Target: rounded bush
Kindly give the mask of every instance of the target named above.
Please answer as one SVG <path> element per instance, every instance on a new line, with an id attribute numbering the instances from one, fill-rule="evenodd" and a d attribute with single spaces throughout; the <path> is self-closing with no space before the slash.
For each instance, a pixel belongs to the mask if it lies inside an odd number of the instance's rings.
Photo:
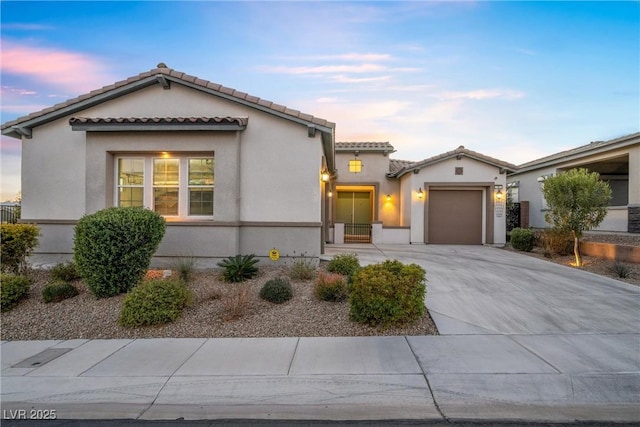
<path id="1" fill-rule="evenodd" d="M 426 295 L 425 272 L 421 267 L 415 264 L 405 265 L 398 261 L 387 260 L 382 263 L 367 266 L 361 269 L 355 274 L 349 297 L 351 318 L 358 322 L 373 325 L 387 325 L 411 323 L 418 320 L 425 312 L 424 300 Z"/>
<path id="2" fill-rule="evenodd" d="M 174 279 L 147 280 L 133 288 L 124 298 L 119 321 L 122 326 L 131 327 L 167 323 L 176 319 L 181 315 L 183 308 L 190 304 L 193 298 L 192 293 L 180 280 Z"/>
<path id="3" fill-rule="evenodd" d="M 5 311 L 10 309 L 17 305 L 19 301 L 28 295 L 30 287 L 30 281 L 27 277 L 23 275 L 7 274 L 3 273 L 0 277 L 0 310 Z"/>
<path id="4" fill-rule="evenodd" d="M 260 290 L 260 297 L 268 301 L 279 304 L 290 300 L 293 296 L 293 290 L 291 285 L 288 280 L 281 278 L 277 278 L 267 281 Z"/>
<path id="5" fill-rule="evenodd" d="M 68 262 L 66 263 L 60 263 L 54 266 L 51 271 L 51 275 L 52 279 L 59 281 L 68 282 L 80 279 L 81 277 L 74 262 Z"/>
<path id="6" fill-rule="evenodd" d="M 42 298 L 44 303 L 59 302 L 71 298 L 79 294 L 78 290 L 71 284 L 67 282 L 61 281 L 51 283 L 44 287 L 42 291 Z"/>
<path id="7" fill-rule="evenodd" d="M 574 250 L 574 238 L 571 231 L 566 231 L 556 228 L 549 228 L 540 232 L 538 239 L 541 243 L 544 249 L 550 253 L 563 256 L 573 254 Z"/>
<path id="8" fill-rule="evenodd" d="M 129 291 L 137 283 L 142 279 L 164 234 L 166 225 L 163 217 L 156 213 L 146 209 L 133 207 L 117 207 L 102 210 L 90 215 L 82 216 L 75 229 L 74 244 L 74 258 L 79 272 L 93 294 L 99 298 L 112 296 Z"/>
<path id="9" fill-rule="evenodd" d="M 356 254 L 340 254 L 333 257 L 327 266 L 327 271 L 343 275 L 347 277 L 349 282 L 351 283 L 354 275 L 360 268 L 359 260 Z"/>
<path id="10" fill-rule="evenodd" d="M 345 276 L 335 273 L 326 273 L 320 272 L 317 277 L 314 286 L 314 292 L 317 298 L 324 301 L 342 301 L 346 299 L 348 295 L 347 281 Z"/>
<path id="11" fill-rule="evenodd" d="M 511 235 L 510 240 L 512 247 L 517 250 L 529 252 L 533 249 L 536 240 L 534 231 L 530 229 L 516 228 L 511 231 Z"/>
<path id="12" fill-rule="evenodd" d="M 39 229 L 36 225 L 30 224 L 16 224 L 4 223 L 0 225 L 0 241 L 3 243 L 0 247 L 0 264 L 2 272 L 8 272 L 18 274 L 25 269 L 27 258 L 38 244 Z"/>

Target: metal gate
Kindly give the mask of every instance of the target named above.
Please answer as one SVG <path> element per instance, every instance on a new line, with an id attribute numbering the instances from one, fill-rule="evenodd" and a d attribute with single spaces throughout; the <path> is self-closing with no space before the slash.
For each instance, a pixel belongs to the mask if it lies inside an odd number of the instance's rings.
<path id="1" fill-rule="evenodd" d="M 371 224 L 345 223 L 344 226 L 344 243 L 371 243 L 371 231 L 372 227 Z"/>

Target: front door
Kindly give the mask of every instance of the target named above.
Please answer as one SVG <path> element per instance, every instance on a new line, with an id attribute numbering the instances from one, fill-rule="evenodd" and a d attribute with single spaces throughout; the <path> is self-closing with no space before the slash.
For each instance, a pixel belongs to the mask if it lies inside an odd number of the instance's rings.
<path id="1" fill-rule="evenodd" d="M 370 191 L 338 191 L 337 195 L 336 218 L 336 222 L 341 222 L 345 224 L 345 243 L 370 243 L 371 239 L 372 205 L 371 203 L 372 195 Z"/>

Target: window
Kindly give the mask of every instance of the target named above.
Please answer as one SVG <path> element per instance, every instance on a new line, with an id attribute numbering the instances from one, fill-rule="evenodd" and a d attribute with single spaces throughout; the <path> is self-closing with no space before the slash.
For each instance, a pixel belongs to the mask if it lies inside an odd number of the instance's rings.
<path id="1" fill-rule="evenodd" d="M 349 161 L 349 172 L 354 173 L 360 173 L 362 170 L 362 161 L 358 159 L 354 159 Z"/>
<path id="2" fill-rule="evenodd" d="M 116 166 L 117 185 L 116 192 L 116 206 L 145 206 L 164 216 L 181 218 L 188 217 L 212 217 L 214 210 L 214 158 L 210 155 L 173 155 L 165 153 L 161 155 L 152 155 L 129 157 L 117 157 Z"/>

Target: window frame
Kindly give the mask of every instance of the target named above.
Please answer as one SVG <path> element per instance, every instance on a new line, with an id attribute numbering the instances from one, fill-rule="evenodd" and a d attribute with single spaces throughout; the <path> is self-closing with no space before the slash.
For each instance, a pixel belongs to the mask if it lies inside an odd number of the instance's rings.
<path id="1" fill-rule="evenodd" d="M 119 184 L 119 164 L 121 159 L 142 159 L 144 164 L 143 185 L 138 187 L 143 189 L 143 207 L 155 211 L 154 188 L 168 187 L 166 185 L 154 185 L 154 162 L 158 159 L 178 159 L 178 209 L 176 215 L 160 215 L 169 220 L 193 220 L 214 219 L 215 215 L 215 152 L 174 153 L 161 152 L 146 153 L 114 154 L 114 198 L 113 206 L 120 206 L 120 188 L 131 187 Z M 212 159 L 213 177 L 213 183 L 205 185 L 189 185 L 189 167 L 191 159 Z M 212 214 L 190 214 L 190 192 L 191 188 L 210 188 L 212 192 Z"/>

